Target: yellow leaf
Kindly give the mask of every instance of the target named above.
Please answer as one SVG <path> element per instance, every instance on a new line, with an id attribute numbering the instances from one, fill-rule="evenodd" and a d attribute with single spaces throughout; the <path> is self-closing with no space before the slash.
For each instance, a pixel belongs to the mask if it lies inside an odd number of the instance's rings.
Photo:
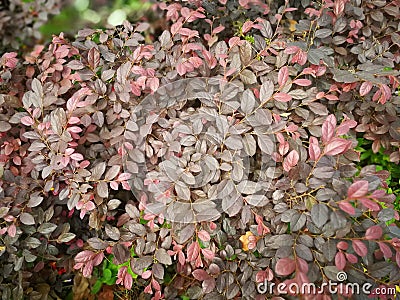
<path id="1" fill-rule="evenodd" d="M 289 20 L 289 29 L 292 33 L 293 32 L 297 29 L 296 28 L 297 21 L 293 20 Z"/>
<path id="2" fill-rule="evenodd" d="M 249 250 L 248 246 L 249 242 L 249 237 L 253 235 L 249 230 L 245 235 L 242 235 L 239 239 L 242 243 L 242 248 L 244 251 L 248 251 Z"/>

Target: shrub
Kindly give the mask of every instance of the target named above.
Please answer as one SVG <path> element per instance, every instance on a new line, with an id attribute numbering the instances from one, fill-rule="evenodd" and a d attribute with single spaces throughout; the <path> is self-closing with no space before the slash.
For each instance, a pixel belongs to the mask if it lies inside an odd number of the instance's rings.
<path id="1" fill-rule="evenodd" d="M 22 44 L 25 46 L 33 46 L 41 37 L 39 30 L 40 26 L 44 24 L 48 19 L 49 16 L 58 14 L 60 11 L 62 1 L 34 0 L 36 1 L 16 0 L 10 0 L 8 1 L 1 1 L 0 6 L 0 33 L 1 49 L 19 49 Z"/>
<path id="2" fill-rule="evenodd" d="M 237 35 L 232 36 L 234 22 L 219 23 L 207 7 L 187 2 L 159 5 L 166 11 L 167 27 L 151 44 L 147 43 L 149 23 L 129 24 L 110 30 L 82 29 L 73 42 L 56 35 L 48 46 L 38 46 L 18 61 L 13 53 L 4 54 L 1 61 L 1 189 L 2 279 L 0 285 L 3 297 L 21 298 L 24 292 L 34 299 L 50 292 L 50 282 L 61 292 L 62 280 L 71 278 L 73 269 L 81 271 L 86 278 L 110 255 L 118 269 L 116 282 L 128 288 L 140 287 L 155 299 L 181 297 L 212 299 L 257 298 L 257 285 L 265 281 L 295 283 L 336 281 L 339 271 L 346 271 L 349 282 L 369 282 L 374 286 L 394 286 L 400 275 L 399 214 L 393 208 L 394 195 L 384 192 L 386 173 L 367 165 L 358 172 L 357 134 L 373 140 L 375 153 L 383 145 L 395 163 L 398 152 L 398 100 L 398 34 L 394 33 L 395 23 L 387 17 L 399 13 L 394 1 L 384 6 L 382 1 L 367 2 L 323 1 L 320 6 L 302 1 L 305 7 L 271 6 L 269 14 L 249 12 L 252 19 L 239 24 Z M 301 21 L 292 29 L 291 13 L 297 13 Z M 376 57 L 371 64 L 369 54 L 359 49 L 375 50 Z M 245 13 L 251 1 L 238 1 Z M 376 27 L 378 20 L 387 20 L 387 26 Z M 363 300 L 364 295 L 342 295 Z M 331 299 L 327 291 L 318 299 Z M 206 36 L 205 23 L 213 24 Z M 372 45 L 382 33 L 381 44 Z"/>

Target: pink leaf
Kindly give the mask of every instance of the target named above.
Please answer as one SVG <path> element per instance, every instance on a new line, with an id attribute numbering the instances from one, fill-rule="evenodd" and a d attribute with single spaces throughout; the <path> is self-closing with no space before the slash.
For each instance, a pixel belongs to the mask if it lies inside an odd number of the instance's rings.
<path id="1" fill-rule="evenodd" d="M 87 278 L 91 277 L 91 276 L 93 269 L 93 263 L 94 262 L 90 261 L 88 262 L 87 262 L 83 268 L 82 272 L 83 276 Z"/>
<path id="2" fill-rule="evenodd" d="M 291 100 L 292 100 L 292 96 L 286 93 L 280 92 L 274 95 L 273 94 L 273 98 L 277 101 L 282 102 L 287 102 Z"/>
<path id="3" fill-rule="evenodd" d="M 337 245 L 336 247 L 339 249 L 343 250 L 347 250 L 348 248 L 348 243 L 344 241 L 340 241 Z"/>
<path id="4" fill-rule="evenodd" d="M 202 241 L 206 242 L 210 241 L 210 236 L 208 232 L 204 230 L 202 230 L 198 232 L 198 236 L 200 240 L 201 239 Z"/>
<path id="5" fill-rule="evenodd" d="M 309 147 L 309 155 L 311 160 L 315 161 L 319 159 L 321 152 L 320 147 L 316 144 L 310 144 Z"/>
<path id="6" fill-rule="evenodd" d="M 284 53 L 289 54 L 294 54 L 296 53 L 301 49 L 297 46 L 288 46 L 284 51 Z"/>
<path id="7" fill-rule="evenodd" d="M 278 75 L 278 83 L 281 88 L 288 80 L 289 76 L 288 66 L 284 66 L 279 70 Z"/>
<path id="8" fill-rule="evenodd" d="M 83 155 L 79 153 L 74 153 L 70 155 L 70 158 L 76 161 L 80 161 L 84 159 Z"/>
<path id="9" fill-rule="evenodd" d="M 345 268 L 346 264 L 346 258 L 342 251 L 340 251 L 336 254 L 335 259 L 335 265 L 339 270 L 343 270 Z"/>
<path id="10" fill-rule="evenodd" d="M 72 111 L 75 110 L 76 107 L 78 107 L 78 103 L 81 98 L 87 95 L 93 94 L 92 93 L 92 92 L 89 88 L 85 87 L 80 89 L 76 92 L 73 95 L 67 102 L 67 107 L 68 111 Z"/>
<path id="11" fill-rule="evenodd" d="M 152 273 L 152 271 L 150 270 L 145 270 L 147 271 L 143 272 L 141 276 L 143 279 L 147 279 L 151 277 Z"/>
<path id="12" fill-rule="evenodd" d="M 131 174 L 129 173 L 121 173 L 118 177 L 117 181 L 125 181 L 130 179 L 131 178 Z"/>
<path id="13" fill-rule="evenodd" d="M 324 149 L 325 156 L 326 155 L 330 155 L 332 156 L 344 153 L 345 152 L 351 147 L 352 143 L 353 142 L 340 138 L 334 138 L 328 143 Z"/>
<path id="14" fill-rule="evenodd" d="M 360 92 L 360 96 L 364 96 L 368 94 L 371 91 L 372 87 L 372 83 L 368 81 L 366 81 L 362 83 L 360 87 L 359 94 Z"/>
<path id="15" fill-rule="evenodd" d="M 338 205 L 340 209 L 346 212 L 351 215 L 355 215 L 355 209 L 350 203 L 346 201 L 343 201 L 338 204 Z"/>
<path id="16" fill-rule="evenodd" d="M 346 254 L 346 258 L 350 263 L 354 264 L 357 263 L 358 259 L 357 258 L 354 254 L 350 254 L 346 253 L 345 256 Z"/>
<path id="17" fill-rule="evenodd" d="M 348 198 L 357 198 L 365 196 L 368 192 L 368 181 L 364 180 L 360 180 L 355 182 L 349 187 L 347 195 L 348 195 Z"/>
<path id="18" fill-rule="evenodd" d="M 213 29 L 212 34 L 217 34 L 223 31 L 225 28 L 225 27 L 221 25 Z"/>
<path id="19" fill-rule="evenodd" d="M 376 225 L 371 227 L 366 230 L 365 238 L 369 240 L 376 240 L 381 238 L 383 233 L 383 232 L 382 228 L 378 225 Z"/>
<path id="20" fill-rule="evenodd" d="M 21 118 L 21 123 L 27 126 L 30 126 L 34 124 L 34 122 L 32 118 L 28 116 L 25 116 Z"/>
<path id="21" fill-rule="evenodd" d="M 356 253 L 361 257 L 367 256 L 368 250 L 366 246 L 362 241 L 358 240 L 353 240 L 352 243 L 353 248 Z"/>
<path id="22" fill-rule="evenodd" d="M 377 203 L 367 198 L 362 198 L 360 199 L 359 199 L 363 206 L 364 206 L 369 209 L 373 211 L 379 211 L 381 210 L 381 206 Z"/>
<path id="23" fill-rule="evenodd" d="M 278 260 L 275 267 L 275 272 L 279 275 L 286 276 L 292 274 L 295 270 L 296 266 L 294 260 L 293 260 L 290 258 L 282 258 Z"/>
<path id="24" fill-rule="evenodd" d="M 247 21 L 243 24 L 242 29 L 242 33 L 245 34 L 252 28 L 254 23 L 251 21 Z"/>
<path id="25" fill-rule="evenodd" d="M 152 92 L 154 92 L 158 89 L 159 85 L 159 78 L 155 77 L 151 77 L 153 78 L 148 78 L 147 80 L 147 84 L 149 88 L 150 88 Z"/>
<path id="26" fill-rule="evenodd" d="M 118 185 L 120 184 L 116 181 L 112 181 L 108 184 L 110 184 L 111 189 L 116 190 L 118 190 Z"/>
<path id="27" fill-rule="evenodd" d="M 201 251 L 204 256 L 204 258 L 205 258 L 211 261 L 214 259 L 215 255 L 215 254 L 212 250 L 208 249 L 201 249 Z"/>
<path id="28" fill-rule="evenodd" d="M 392 252 L 390 248 L 386 243 L 382 242 L 378 242 L 379 247 L 383 254 L 386 259 L 388 259 L 392 257 Z"/>
<path id="29" fill-rule="evenodd" d="M 292 82 L 300 86 L 309 86 L 313 83 L 310 80 L 306 79 L 297 79 Z"/>
<path id="30" fill-rule="evenodd" d="M 16 236 L 16 226 L 13 224 L 9 226 L 7 230 L 9 236 L 13 238 L 14 237 Z"/>
<path id="31" fill-rule="evenodd" d="M 124 285 L 125 288 L 129 290 L 132 288 L 133 283 L 133 279 L 131 275 L 132 274 L 126 273 L 123 281 Z"/>
<path id="32" fill-rule="evenodd" d="M 200 253 L 200 248 L 198 243 L 196 242 L 192 242 L 189 246 L 187 250 L 187 257 L 188 261 L 193 262 L 196 260 Z"/>
<path id="33" fill-rule="evenodd" d="M 299 155 L 297 151 L 296 150 L 292 150 L 285 158 L 283 163 L 283 167 L 286 172 L 288 172 L 298 163 L 299 159 Z"/>
<path id="34" fill-rule="evenodd" d="M 338 136 L 342 135 L 347 134 L 351 127 L 352 128 L 353 128 L 357 126 L 357 122 L 353 120 L 347 120 L 345 121 L 344 121 L 337 127 L 336 132 Z"/>
<path id="35" fill-rule="evenodd" d="M 329 115 L 322 125 L 322 139 L 323 143 L 326 143 L 330 141 L 334 136 L 336 124 L 336 119 L 334 115 Z"/>
<path id="36" fill-rule="evenodd" d="M 331 94 L 327 94 L 323 96 L 325 97 L 325 98 L 331 101 L 336 101 L 340 99 L 335 95 Z"/>
<path id="37" fill-rule="evenodd" d="M 176 65 L 176 69 L 177 71 L 180 76 L 184 75 L 187 71 L 183 63 L 180 63 Z"/>
<path id="38" fill-rule="evenodd" d="M 80 262 L 87 262 L 91 260 L 95 254 L 93 251 L 87 250 L 85 250 L 79 253 L 75 256 L 75 262 L 79 263 Z"/>
<path id="39" fill-rule="evenodd" d="M 104 258 L 104 253 L 102 252 L 101 252 L 97 253 L 97 254 L 93 256 L 92 261 L 93 259 L 93 265 L 96 266 L 100 265 Z"/>

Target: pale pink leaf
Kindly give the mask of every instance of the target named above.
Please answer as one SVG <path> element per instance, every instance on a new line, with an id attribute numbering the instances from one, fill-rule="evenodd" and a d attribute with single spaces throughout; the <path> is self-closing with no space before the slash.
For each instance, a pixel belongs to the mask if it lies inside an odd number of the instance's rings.
<path id="1" fill-rule="evenodd" d="M 288 80 L 289 76 L 288 66 L 284 66 L 279 70 L 278 75 L 278 83 L 281 88 Z"/>
<path id="2" fill-rule="evenodd" d="M 199 238 L 200 239 L 205 242 L 211 241 L 210 240 L 210 236 L 208 232 L 204 230 L 201 230 L 197 233 Z"/>
<path id="3" fill-rule="evenodd" d="M 292 96 L 286 93 L 280 92 L 273 95 L 273 97 L 276 101 L 283 102 L 290 102 L 288 101 L 292 100 Z"/>
<path id="4" fill-rule="evenodd" d="M 368 94 L 371 91 L 372 87 L 372 83 L 369 81 L 364 81 L 361 85 L 359 90 L 360 96 L 364 96 Z"/>
<path id="5" fill-rule="evenodd" d="M 30 126 L 34 124 L 34 122 L 32 118 L 28 116 L 25 116 L 21 118 L 21 122 L 23 125 Z"/>
<path id="6" fill-rule="evenodd" d="M 299 159 L 299 155 L 297 151 L 296 150 L 292 150 L 285 158 L 283 163 L 283 167 L 286 172 L 288 172 L 298 163 Z"/>
<path id="7" fill-rule="evenodd" d="M 347 194 L 349 199 L 350 198 L 357 198 L 362 197 L 366 195 L 368 191 L 368 185 L 369 187 L 368 181 L 364 180 L 360 180 L 355 182 L 349 187 Z"/>
<path id="8" fill-rule="evenodd" d="M 297 79 L 292 82 L 300 86 L 309 86 L 313 83 L 310 80 L 306 79 Z"/>
<path id="9" fill-rule="evenodd" d="M 334 138 L 328 143 L 324 149 L 325 156 L 326 155 L 328 155 L 332 156 L 344 153 L 345 152 L 351 147 L 352 143 L 351 141 L 340 138 Z"/>

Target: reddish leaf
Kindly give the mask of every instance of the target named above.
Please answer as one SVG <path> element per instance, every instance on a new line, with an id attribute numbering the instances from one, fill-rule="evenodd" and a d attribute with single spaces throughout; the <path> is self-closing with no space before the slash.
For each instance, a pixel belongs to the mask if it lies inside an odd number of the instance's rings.
<path id="1" fill-rule="evenodd" d="M 344 241 L 340 241 L 337 245 L 336 247 L 339 249 L 343 250 L 347 250 L 348 248 L 348 243 Z"/>
<path id="2" fill-rule="evenodd" d="M 91 276 L 93 269 L 93 263 L 94 262 L 90 261 L 86 263 L 82 270 L 82 272 L 83 276 L 87 278 L 91 277 Z"/>
<path id="3" fill-rule="evenodd" d="M 277 101 L 282 102 L 287 102 L 291 100 L 292 100 L 292 96 L 286 93 L 285 93 L 280 92 L 276 94 L 272 97 Z"/>
<path id="4" fill-rule="evenodd" d="M 398 266 L 400 267 L 400 251 L 397 251 L 396 254 L 396 261 Z"/>
<path id="5" fill-rule="evenodd" d="M 366 230 L 366 234 L 365 235 L 366 239 L 371 240 L 375 240 L 380 239 L 383 233 L 383 232 L 382 228 L 378 225 L 376 225 L 371 227 Z"/>
<path id="6" fill-rule="evenodd" d="M 342 251 L 340 251 L 336 254 L 335 259 L 335 265 L 339 270 L 343 270 L 345 268 L 346 264 L 346 258 Z"/>
<path id="7" fill-rule="evenodd" d="M 329 115 L 322 125 L 322 139 L 323 143 L 326 143 L 330 141 L 334 136 L 336 124 L 336 119 L 334 115 Z"/>
<path id="8" fill-rule="evenodd" d="M 313 83 L 310 80 L 306 79 L 297 79 L 292 82 L 300 86 L 309 86 Z"/>
<path id="9" fill-rule="evenodd" d="M 352 254 L 345 253 L 346 258 L 349 262 L 353 264 L 357 263 L 358 260 L 356 256 Z"/>
<path id="10" fill-rule="evenodd" d="M 349 199 L 350 198 L 357 198 L 365 196 L 368 192 L 368 181 L 364 180 L 360 180 L 355 182 L 349 187 L 347 194 Z"/>
<path id="11" fill-rule="evenodd" d="M 381 209 L 380 205 L 377 203 L 367 198 L 361 198 L 360 200 L 363 205 L 367 208 L 373 211 L 380 211 Z"/>
<path id="12" fill-rule="evenodd" d="M 284 66 L 279 70 L 278 75 L 278 83 L 281 88 L 288 80 L 289 76 L 288 66 Z"/>
<path id="13" fill-rule="evenodd" d="M 366 95 L 371 91 L 372 87 L 372 83 L 368 81 L 366 81 L 361 84 L 359 92 L 361 96 L 365 96 Z"/>
<path id="14" fill-rule="evenodd" d="M 351 215 L 355 215 L 355 209 L 349 202 L 345 202 L 343 201 L 338 204 L 340 209 L 346 212 Z"/>
<path id="15" fill-rule="evenodd" d="M 340 138 L 334 138 L 325 146 L 324 151 L 325 155 L 330 155 L 332 156 L 344 153 L 345 152 L 351 147 L 352 143 L 353 142 Z"/>
<path id="16" fill-rule="evenodd" d="M 283 167 L 286 172 L 288 172 L 298 163 L 299 159 L 299 155 L 297 151 L 296 150 L 292 150 L 285 158 L 283 163 Z"/>
<path id="17" fill-rule="evenodd" d="M 386 259 L 388 259 L 392 257 L 392 252 L 389 246 L 384 242 L 378 242 L 379 247 L 383 254 Z"/>
<path id="18" fill-rule="evenodd" d="M 200 248 L 198 243 L 196 242 L 192 242 L 189 246 L 187 250 L 187 260 L 191 262 L 194 262 L 196 260 L 200 253 Z"/>
<path id="19" fill-rule="evenodd" d="M 282 258 L 278 260 L 275 267 L 275 272 L 279 275 L 286 276 L 292 274 L 295 270 L 296 266 L 294 260 L 293 260 L 290 258 Z"/>
<path id="20" fill-rule="evenodd" d="M 353 248 L 356 253 L 361 257 L 367 256 L 368 250 L 366 246 L 362 241 L 358 240 L 353 240 L 352 243 Z"/>
<path id="21" fill-rule="evenodd" d="M 200 281 L 203 281 L 209 278 L 210 276 L 205 270 L 201 269 L 197 269 L 192 272 L 193 277 Z"/>
<path id="22" fill-rule="evenodd" d="M 89 250 L 85 250 L 79 253 L 75 256 L 75 262 L 86 262 L 92 259 L 95 254 L 95 253 Z"/>
<path id="23" fill-rule="evenodd" d="M 321 152 L 320 147 L 316 144 L 310 144 L 309 147 L 309 156 L 311 160 L 315 161 L 319 159 Z"/>
<path id="24" fill-rule="evenodd" d="M 338 136 L 342 135 L 347 134 L 351 127 L 352 128 L 353 128 L 357 126 L 357 122 L 353 120 L 347 120 L 345 121 L 344 121 L 337 127 L 336 132 Z"/>

